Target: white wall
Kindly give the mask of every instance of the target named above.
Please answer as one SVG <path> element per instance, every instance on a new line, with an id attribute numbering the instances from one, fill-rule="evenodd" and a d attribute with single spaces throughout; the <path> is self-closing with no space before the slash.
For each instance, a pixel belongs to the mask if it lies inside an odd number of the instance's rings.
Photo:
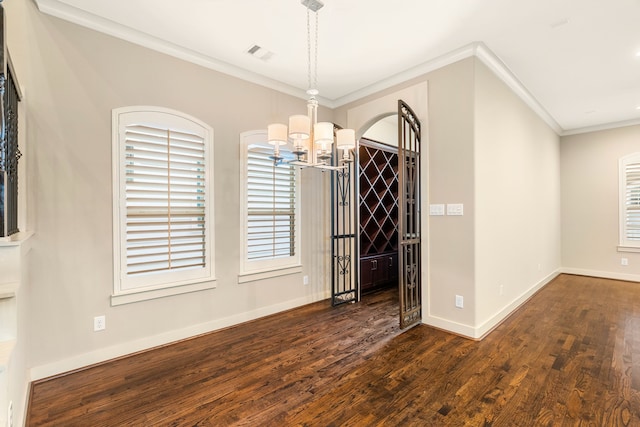
<path id="1" fill-rule="evenodd" d="M 473 117 L 474 59 L 470 58 L 433 72 L 428 77 L 430 90 L 428 132 L 429 144 L 427 185 L 422 185 L 429 190 L 429 204 L 463 203 L 465 216 L 430 216 L 428 242 L 428 289 L 424 297 L 423 319 L 425 323 L 472 337 L 476 306 L 474 295 L 474 239 L 474 187 L 473 140 L 474 136 Z M 455 295 L 465 296 L 463 310 L 455 307 Z"/>
<path id="2" fill-rule="evenodd" d="M 303 273 L 239 284 L 239 136 L 242 131 L 264 128 L 270 122 L 307 109 L 305 101 L 221 74 L 39 13 L 31 2 L 24 2 L 29 44 L 20 48 L 17 68 L 32 71 L 26 89 L 29 107 L 26 116 L 30 169 L 29 181 L 34 211 L 28 328 L 30 346 L 23 354 L 34 380 L 135 351 L 328 297 L 328 288 L 326 196 L 308 198 L 306 194 L 329 194 L 325 176 L 311 171 L 302 171 Z M 216 289 L 113 307 L 109 303 L 113 287 L 112 278 L 111 109 L 129 105 L 155 105 L 179 110 L 205 121 L 214 128 L 215 174 Z M 93 316 L 106 315 L 106 331 L 95 333 L 92 328 Z M 320 119 L 332 120 L 331 112 L 323 108 L 320 112 Z M 302 275 L 310 275 L 310 285 L 303 286 Z"/>
<path id="3" fill-rule="evenodd" d="M 389 145 L 397 147 L 398 145 L 398 132 L 397 113 L 379 120 L 366 130 L 363 136 L 366 138 Z"/>
<path id="4" fill-rule="evenodd" d="M 618 160 L 623 156 L 640 151 L 640 126 L 631 126 L 615 129 L 561 137 L 562 204 L 562 263 L 566 272 L 602 277 L 616 278 L 624 280 L 640 281 L 640 253 L 618 252 L 619 234 L 618 185 L 619 181 L 618 168 Z M 628 266 L 622 266 L 620 261 L 623 257 L 628 259 Z"/>
<path id="5" fill-rule="evenodd" d="M 493 73 L 478 59 L 475 63 L 475 141 L 474 145 L 475 193 L 475 295 L 476 302 L 475 337 L 482 336 L 537 290 L 558 274 L 561 264 L 560 201 L 560 156 L 558 135 L 527 106 Z"/>

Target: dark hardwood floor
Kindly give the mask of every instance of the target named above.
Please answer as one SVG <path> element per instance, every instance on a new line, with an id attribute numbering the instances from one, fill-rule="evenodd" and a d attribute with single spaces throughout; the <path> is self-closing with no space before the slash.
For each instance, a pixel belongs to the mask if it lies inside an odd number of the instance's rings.
<path id="1" fill-rule="evenodd" d="M 100 365 L 32 385 L 27 426 L 415 426 L 640 426 L 640 284 L 561 274 L 480 343 L 422 325 L 400 334 L 397 324 L 397 296 L 388 291 L 368 295 L 362 303 L 333 308 L 325 301 Z"/>

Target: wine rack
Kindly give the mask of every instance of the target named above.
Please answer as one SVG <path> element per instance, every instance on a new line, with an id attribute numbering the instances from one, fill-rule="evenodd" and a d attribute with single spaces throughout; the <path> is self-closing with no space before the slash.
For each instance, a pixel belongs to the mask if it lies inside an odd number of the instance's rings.
<path id="1" fill-rule="evenodd" d="M 397 280 L 398 218 L 398 161 L 397 148 L 366 139 L 361 137 L 359 149 L 359 179 L 360 195 L 359 199 L 360 229 L 361 290 L 365 292 Z"/>

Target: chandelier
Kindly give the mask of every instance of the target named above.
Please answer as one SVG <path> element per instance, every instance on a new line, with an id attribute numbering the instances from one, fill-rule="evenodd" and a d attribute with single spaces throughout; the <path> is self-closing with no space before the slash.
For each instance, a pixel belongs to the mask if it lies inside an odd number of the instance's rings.
<path id="1" fill-rule="evenodd" d="M 293 147 L 292 153 L 296 158 L 287 162 L 301 167 L 313 167 L 323 169 L 337 170 L 346 167 L 345 163 L 351 161 L 350 150 L 356 148 L 355 131 L 351 129 L 336 129 L 335 134 L 336 147 L 344 152 L 338 161 L 339 165 L 332 165 L 332 145 L 334 141 L 334 124 L 330 122 L 317 122 L 318 101 L 316 97 L 319 93 L 317 86 L 318 11 L 325 5 L 318 0 L 300 0 L 307 10 L 307 43 L 308 65 L 308 88 L 306 92 L 309 97 L 307 104 L 307 115 L 294 115 L 289 117 L 288 126 L 281 123 L 268 124 L 268 142 L 274 146 L 274 153 L 270 157 L 276 165 L 285 161 L 280 152 L 280 147 L 290 142 Z M 315 30 L 312 66 L 311 12 L 315 13 Z M 313 82 L 312 79 L 312 69 L 313 67 Z"/>

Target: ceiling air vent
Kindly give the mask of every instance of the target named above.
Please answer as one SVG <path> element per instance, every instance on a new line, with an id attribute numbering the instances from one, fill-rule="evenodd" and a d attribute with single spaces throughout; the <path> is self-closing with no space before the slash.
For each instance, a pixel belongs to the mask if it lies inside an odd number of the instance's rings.
<path id="1" fill-rule="evenodd" d="M 265 61 L 268 61 L 274 54 L 274 53 L 265 49 L 258 45 L 255 44 L 249 48 L 246 52 L 251 55 L 258 59 Z"/>

